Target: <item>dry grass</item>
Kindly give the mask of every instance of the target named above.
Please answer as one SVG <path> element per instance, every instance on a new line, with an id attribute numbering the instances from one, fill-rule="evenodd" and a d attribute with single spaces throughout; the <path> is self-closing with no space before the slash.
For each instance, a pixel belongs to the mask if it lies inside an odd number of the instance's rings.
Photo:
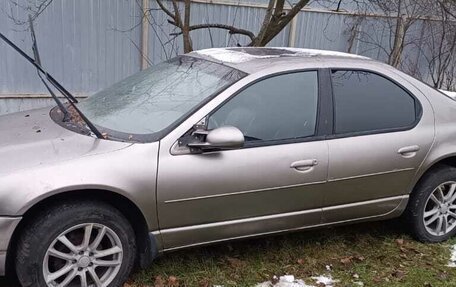
<path id="1" fill-rule="evenodd" d="M 306 281 L 310 284 L 316 284 L 309 277 L 327 273 L 327 264 L 333 270 L 329 273 L 335 278 L 341 281 L 334 286 L 356 286 L 354 282 L 358 281 L 363 282 L 365 286 L 456 286 L 456 269 L 446 267 L 450 257 L 449 244 L 456 241 L 439 244 L 425 244 L 414 241 L 404 232 L 397 220 L 388 222 L 370 223 L 327 229 L 323 229 L 215 245 L 167 254 L 157 260 L 153 267 L 135 274 L 129 283 L 133 287 L 148 286 L 211 286 L 215 285 L 232 286 L 253 286 L 257 283 L 269 280 L 275 275 L 291 274 Z"/>

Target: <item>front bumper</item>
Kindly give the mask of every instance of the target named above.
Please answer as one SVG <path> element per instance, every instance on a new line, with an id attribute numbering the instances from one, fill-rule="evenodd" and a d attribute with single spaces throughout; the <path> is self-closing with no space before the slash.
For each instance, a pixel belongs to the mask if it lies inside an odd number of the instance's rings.
<path id="1" fill-rule="evenodd" d="M 19 223 L 22 217 L 0 217 L 0 276 L 4 276 L 6 271 L 6 259 L 8 247 L 12 236 L 14 231 Z"/>

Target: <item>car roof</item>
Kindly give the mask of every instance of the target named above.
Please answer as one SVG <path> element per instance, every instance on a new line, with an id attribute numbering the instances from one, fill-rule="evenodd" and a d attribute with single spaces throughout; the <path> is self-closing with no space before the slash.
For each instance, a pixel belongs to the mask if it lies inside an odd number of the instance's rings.
<path id="1" fill-rule="evenodd" d="M 223 64 L 250 74 L 270 67 L 273 65 L 287 65 L 301 63 L 312 64 L 312 62 L 321 64 L 322 62 L 343 61 L 358 62 L 375 61 L 370 58 L 353 54 L 334 51 L 296 48 L 276 47 L 232 47 L 228 48 L 217 48 L 205 49 L 192 52 L 188 55 L 195 57 Z"/>

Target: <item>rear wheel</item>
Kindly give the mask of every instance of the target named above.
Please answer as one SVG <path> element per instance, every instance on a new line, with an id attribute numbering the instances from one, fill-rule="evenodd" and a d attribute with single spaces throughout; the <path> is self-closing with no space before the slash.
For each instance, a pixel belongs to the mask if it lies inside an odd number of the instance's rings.
<path id="1" fill-rule="evenodd" d="M 121 286 L 125 282 L 134 264 L 136 249 L 134 232 L 126 218 L 117 210 L 105 203 L 81 202 L 73 202 L 54 207 L 42 213 L 26 227 L 18 243 L 16 262 L 16 269 L 19 280 L 24 287 L 32 286 L 41 287 L 70 286 L 94 287 Z"/>
<path id="2" fill-rule="evenodd" d="M 412 233 L 418 240 L 426 242 L 441 242 L 446 240 L 455 235 L 456 231 L 456 168 L 443 166 L 429 172 L 417 186 L 413 192 L 410 198 L 406 213 L 406 217 L 411 228 Z"/>

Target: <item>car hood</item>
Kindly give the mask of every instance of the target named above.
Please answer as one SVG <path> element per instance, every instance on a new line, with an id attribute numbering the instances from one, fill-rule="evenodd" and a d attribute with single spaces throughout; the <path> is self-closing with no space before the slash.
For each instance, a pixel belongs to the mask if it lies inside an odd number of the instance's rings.
<path id="1" fill-rule="evenodd" d="M 70 160 L 74 158 L 102 153 L 106 153 L 127 147 L 131 145 L 131 143 L 118 142 L 106 140 L 102 140 L 92 137 L 80 134 L 66 129 L 55 123 L 49 115 L 51 108 L 44 108 L 35 110 L 0 116 L 0 175 L 17 171 L 22 169 L 51 164 L 55 162 Z"/>

